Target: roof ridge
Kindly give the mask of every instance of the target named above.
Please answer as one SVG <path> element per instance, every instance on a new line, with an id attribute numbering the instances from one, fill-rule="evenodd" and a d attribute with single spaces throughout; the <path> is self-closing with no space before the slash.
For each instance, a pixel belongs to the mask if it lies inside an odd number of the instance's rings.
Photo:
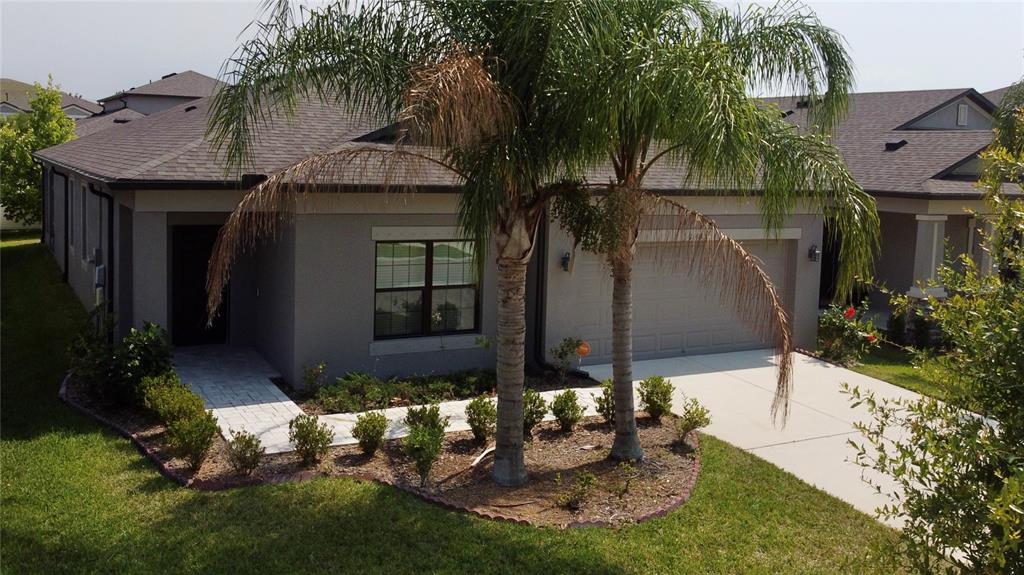
<path id="1" fill-rule="evenodd" d="M 151 160 L 139 165 L 135 168 L 124 173 L 118 176 L 118 179 L 128 179 L 139 175 L 153 168 L 157 167 L 190 151 L 205 143 L 205 136 L 202 136 L 189 142 L 177 149 L 169 151 L 156 157 Z"/>

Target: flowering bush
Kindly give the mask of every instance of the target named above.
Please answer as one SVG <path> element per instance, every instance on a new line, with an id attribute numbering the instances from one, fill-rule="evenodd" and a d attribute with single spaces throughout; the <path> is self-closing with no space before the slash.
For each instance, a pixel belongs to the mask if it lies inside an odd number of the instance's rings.
<path id="1" fill-rule="evenodd" d="M 859 307 L 832 305 L 819 317 L 818 342 L 818 353 L 825 359 L 844 365 L 856 364 L 865 353 L 879 346 L 878 334 L 872 322 L 863 318 L 868 309 L 866 299 Z"/>

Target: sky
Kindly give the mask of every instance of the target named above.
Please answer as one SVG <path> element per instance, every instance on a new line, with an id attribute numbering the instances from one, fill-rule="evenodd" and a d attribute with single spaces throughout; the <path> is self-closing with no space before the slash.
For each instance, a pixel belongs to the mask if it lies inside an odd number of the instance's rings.
<path id="1" fill-rule="evenodd" d="M 240 42 L 239 35 L 258 13 L 258 1 L 220 1 L 26 2 L 0 0 L 0 76 L 30 82 L 45 81 L 48 73 L 65 90 L 94 100 L 155 80 L 168 73 L 191 69 L 214 77 Z M 1024 76 L 1024 0 L 995 2 L 951 1 L 911 2 L 834 0 L 805 2 L 825 23 L 840 32 L 846 40 L 857 71 L 856 92 L 971 87 L 983 92 L 1007 85 Z"/>

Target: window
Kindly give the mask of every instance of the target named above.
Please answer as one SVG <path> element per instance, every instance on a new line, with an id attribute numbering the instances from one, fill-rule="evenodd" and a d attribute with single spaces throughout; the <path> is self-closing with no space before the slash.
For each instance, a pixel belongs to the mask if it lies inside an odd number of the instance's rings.
<path id="1" fill-rule="evenodd" d="M 378 339 L 422 335 L 435 335 L 476 331 L 479 305 L 473 242 L 454 241 L 389 241 L 376 243 L 376 259 L 374 337 Z"/>
<path id="2" fill-rule="evenodd" d="M 967 126 L 968 104 L 962 103 L 957 105 L 957 113 L 956 126 Z"/>

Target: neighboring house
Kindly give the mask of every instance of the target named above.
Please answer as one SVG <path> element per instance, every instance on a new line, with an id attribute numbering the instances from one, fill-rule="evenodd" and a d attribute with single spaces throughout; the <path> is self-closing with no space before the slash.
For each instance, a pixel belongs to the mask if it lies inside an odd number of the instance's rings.
<path id="1" fill-rule="evenodd" d="M 966 253 L 985 270 L 992 266 L 981 246 L 978 231 L 985 228 L 987 207 L 982 200 L 982 192 L 975 187 L 980 167 L 978 155 L 992 140 L 992 114 L 1006 88 L 984 94 L 968 89 L 865 93 L 851 95 L 848 115 L 836 130 L 834 141 L 859 184 L 875 197 L 881 221 L 881 253 L 875 264 L 875 280 L 895 291 L 919 297 L 925 294 L 920 286 L 935 280 L 937 270 L 947 256 L 952 259 Z M 805 103 L 792 99 L 771 99 L 791 121 L 803 125 L 807 116 Z M 826 245 L 821 296 L 823 300 L 831 297 L 836 254 Z M 877 293 L 872 296 L 873 307 L 884 312 L 887 308 L 884 295 Z M 941 296 L 943 289 L 927 288 Z"/>
<path id="2" fill-rule="evenodd" d="M 126 124 L 136 119 L 145 117 L 145 115 L 129 108 L 124 108 L 113 112 L 100 114 L 90 117 L 78 120 L 75 127 L 76 137 L 80 138 L 115 126 Z"/>
<path id="3" fill-rule="evenodd" d="M 160 80 L 119 92 L 99 100 L 105 114 L 125 109 L 129 109 L 144 115 L 156 113 L 183 103 L 212 95 L 216 88 L 221 85 L 220 80 L 189 70 L 178 73 L 172 73 L 162 76 Z"/>
<path id="4" fill-rule="evenodd" d="M 35 89 L 34 85 L 7 78 L 0 78 L 0 94 L 2 98 L 0 102 L 0 115 L 5 117 L 31 111 L 30 101 L 35 95 Z M 101 106 L 78 96 L 61 92 L 61 106 L 67 116 L 76 119 L 88 117 L 103 110 Z"/>
<path id="5" fill-rule="evenodd" d="M 250 186 L 262 177 L 316 152 L 359 145 L 387 146 L 386 127 L 342 109 L 307 103 L 299 106 L 293 123 L 280 119 L 257 140 L 253 163 L 238 181 L 230 180 L 204 137 L 210 100 L 206 97 L 36 153 L 46 171 L 45 239 L 72 288 L 85 304 L 104 303 L 118 317 L 120 332 L 149 320 L 167 327 L 175 345 L 226 343 L 255 347 L 291 384 L 301 384 L 301 367 L 325 360 L 335 376 L 357 369 L 382 375 L 439 372 L 494 365 L 494 351 L 479 340 L 494 337 L 496 322 L 495 264 L 490 254 L 479 283 L 471 267 L 472 253 L 480 247 L 461 240 L 456 215 L 460 182 L 437 166 L 396 174 L 387 183 L 373 161 L 359 162 L 322 183 L 330 194 L 310 194 L 297 198 L 294 219 L 278 239 L 238 257 L 220 314 L 208 328 L 204 312 L 206 267 L 218 230 Z M 719 299 L 719 289 L 704 278 L 656 266 L 659 232 L 642 234 L 634 281 L 634 353 L 639 359 L 762 347 L 763 343 Z M 611 280 L 600 257 L 574 250 L 571 239 L 554 222 L 543 226 L 528 280 L 528 358 L 544 362 L 548 349 L 569 335 L 588 339 L 593 350 L 586 363 L 604 363 L 611 358 Z M 790 311 L 797 345 L 814 346 L 821 265 L 806 256 L 812 246 L 822 246 L 822 216 L 801 209 L 786 221 L 777 239 L 765 240 L 756 199 L 696 194 L 678 187 L 682 174 L 663 168 L 648 177 L 648 183 L 707 214 L 761 259 Z M 414 183 L 415 193 L 401 191 Z"/>

